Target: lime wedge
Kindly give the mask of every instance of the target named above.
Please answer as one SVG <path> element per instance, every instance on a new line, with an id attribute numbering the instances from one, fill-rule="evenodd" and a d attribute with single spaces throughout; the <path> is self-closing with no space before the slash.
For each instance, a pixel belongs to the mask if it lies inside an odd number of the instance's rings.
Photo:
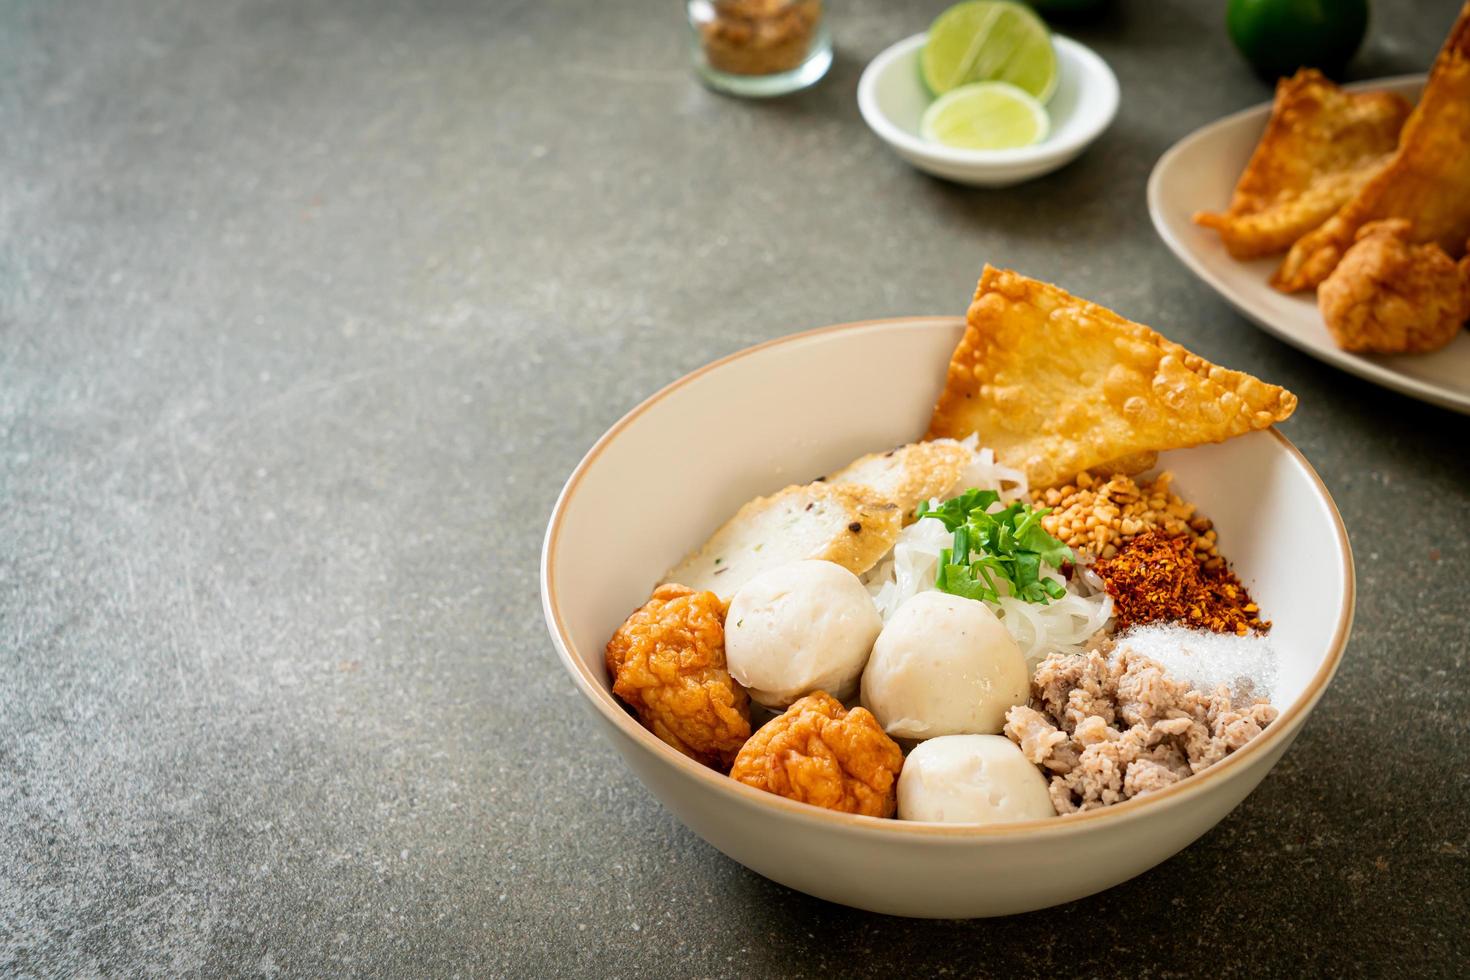
<path id="1" fill-rule="evenodd" d="M 1024 90 L 1005 82 L 980 82 L 959 87 L 939 98 L 926 110 L 921 122 L 921 134 L 924 138 L 956 148 L 993 150 L 1028 146 L 1045 138 L 1049 131 L 1049 117 L 1041 103 Z"/>
<path id="2" fill-rule="evenodd" d="M 1056 89 L 1058 73 L 1057 60 L 1047 25 L 1029 8 L 1011 0 L 967 0 L 949 8 L 934 21 L 920 56 L 921 77 L 933 94 L 940 96 L 964 84 L 987 81 L 1002 81 L 1017 86 L 1044 104 Z"/>

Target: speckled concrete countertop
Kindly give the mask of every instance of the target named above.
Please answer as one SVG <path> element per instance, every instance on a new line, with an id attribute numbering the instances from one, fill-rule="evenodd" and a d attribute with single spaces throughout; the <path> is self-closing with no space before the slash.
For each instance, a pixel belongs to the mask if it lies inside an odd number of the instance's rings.
<path id="1" fill-rule="evenodd" d="M 819 89 L 772 105 L 712 96 L 688 72 L 678 3 L 133 1 L 86 5 L 13 0 L 0 6 L 0 931 L 0 973 L 211 973 L 661 976 L 873 974 L 1454 975 L 1467 948 L 1470 803 L 1465 569 L 1470 563 L 1465 420 L 1339 374 L 1252 329 L 1171 258 L 1148 224 L 1143 183 L 1157 155 L 1193 127 L 1269 96 L 1227 46 L 1219 4 L 1125 1 L 1106 23 L 1068 28 L 1111 60 L 1125 95 L 1118 123 L 1077 165 L 1012 192 L 966 191 L 915 175 L 869 136 L 854 106 L 859 67 L 889 41 L 922 28 L 943 3 L 832 2 L 839 61 Z M 806 326 L 896 314 L 963 311 L 983 261 L 1005 262 L 1156 325 L 1203 354 L 1291 387 L 1302 407 L 1286 429 L 1333 490 L 1353 537 L 1361 585 L 1357 624 L 1343 669 L 1293 750 L 1236 814 L 1178 857 L 1126 885 L 1061 910 L 1000 921 L 914 922 L 877 917 L 805 898 L 744 871 L 682 828 L 599 741 L 554 658 L 542 624 L 535 572 L 544 522 L 563 479 L 602 429 L 662 383 L 733 349 Z M 1439 0 L 1382 11 L 1357 76 L 1422 70 L 1445 33 L 1457 3 Z"/>

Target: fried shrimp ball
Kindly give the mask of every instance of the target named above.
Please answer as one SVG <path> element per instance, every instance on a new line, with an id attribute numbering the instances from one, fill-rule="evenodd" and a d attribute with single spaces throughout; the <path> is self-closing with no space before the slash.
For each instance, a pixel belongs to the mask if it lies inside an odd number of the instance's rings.
<path id="1" fill-rule="evenodd" d="M 634 708 L 643 724 L 662 740 L 692 758 L 714 768 L 725 769 L 750 735 L 748 695 L 726 670 L 723 623 L 725 608 L 713 592 L 698 592 L 677 584 L 659 585 L 648 602 L 634 612 L 614 634 L 606 647 L 606 660 L 615 695 Z"/>
<path id="2" fill-rule="evenodd" d="M 871 713 L 861 707 L 848 712 L 839 701 L 820 690 L 793 703 L 785 713 L 764 725 L 747 742 L 735 760 L 730 776 L 755 788 L 828 809 L 879 817 L 892 817 L 896 807 L 896 781 L 904 761 L 900 747 L 883 731 Z"/>
<path id="3" fill-rule="evenodd" d="M 1423 353 L 1441 348 L 1456 338 L 1470 312 L 1470 262 L 1457 266 L 1437 243 L 1413 244 L 1409 238 L 1410 223 L 1397 219 L 1368 223 L 1358 232 L 1356 243 L 1348 249 L 1336 268 L 1318 289 L 1318 304 L 1327 327 L 1340 347 L 1348 351 L 1384 353 Z"/>

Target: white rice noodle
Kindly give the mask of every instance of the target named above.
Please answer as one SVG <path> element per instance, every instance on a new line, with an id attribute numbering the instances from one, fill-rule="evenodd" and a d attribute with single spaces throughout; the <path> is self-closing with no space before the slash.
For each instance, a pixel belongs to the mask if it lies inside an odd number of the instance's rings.
<path id="1" fill-rule="evenodd" d="M 917 594 L 934 589 L 940 552 L 953 544 L 953 536 L 938 519 L 924 518 L 902 530 L 892 550 L 864 578 L 885 623 L 902 604 Z"/>
<path id="2" fill-rule="evenodd" d="M 996 490 L 1003 504 L 1008 504 L 1015 500 L 1027 498 L 1029 485 L 1024 471 L 1002 465 L 996 461 L 994 451 L 987 447 L 978 447 L 978 435 L 972 435 L 959 442 L 974 453 L 974 458 L 955 486 L 944 499 L 950 499 L 972 488 Z"/>
<path id="3" fill-rule="evenodd" d="M 1113 618 L 1112 600 L 1103 590 L 1101 580 L 1088 568 L 1080 568 L 1068 584 L 1055 569 L 1043 568 L 1043 574 L 1067 585 L 1067 595 L 1048 604 L 1030 603 L 1008 595 L 1002 596 L 999 603 L 988 603 L 1012 635 L 1032 669 L 1049 654 L 1082 652 L 1090 640 Z M 952 544 L 953 536 L 938 519 L 923 518 L 903 530 L 891 551 L 863 578 L 885 623 L 903 603 L 919 593 L 934 589 L 940 552 Z M 1027 495 L 1025 473 L 996 463 L 992 449 L 976 448 L 973 435 L 964 443 L 976 453 L 975 460 L 949 496 L 974 488 L 997 490 L 1002 506 Z"/>
<path id="4" fill-rule="evenodd" d="M 1004 596 L 1000 599 L 998 614 L 1026 658 L 1029 667 L 1033 669 L 1047 656 L 1053 653 L 1082 653 L 1098 632 L 1106 627 L 1113 614 L 1113 601 L 1104 592 L 1085 597 L 1070 589 L 1064 597 L 1046 604 L 1030 603 L 1011 596 Z"/>

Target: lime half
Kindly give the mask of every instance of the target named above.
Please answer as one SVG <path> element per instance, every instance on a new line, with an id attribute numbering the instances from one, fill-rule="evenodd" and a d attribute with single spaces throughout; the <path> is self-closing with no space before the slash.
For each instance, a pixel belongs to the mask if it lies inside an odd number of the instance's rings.
<path id="1" fill-rule="evenodd" d="M 1049 117 L 1041 103 L 1024 90 L 1005 82 L 982 82 L 961 86 L 942 96 L 927 109 L 921 121 L 921 135 L 926 139 L 957 148 L 991 150 L 1024 147 L 1041 141 L 1049 133 Z"/>
<path id="2" fill-rule="evenodd" d="M 937 97 L 965 84 L 988 81 L 1009 82 L 1044 103 L 1055 91 L 1058 75 L 1057 59 L 1048 27 L 1029 7 L 1011 0 L 967 0 L 948 9 L 933 22 L 919 60 L 922 80 Z"/>

